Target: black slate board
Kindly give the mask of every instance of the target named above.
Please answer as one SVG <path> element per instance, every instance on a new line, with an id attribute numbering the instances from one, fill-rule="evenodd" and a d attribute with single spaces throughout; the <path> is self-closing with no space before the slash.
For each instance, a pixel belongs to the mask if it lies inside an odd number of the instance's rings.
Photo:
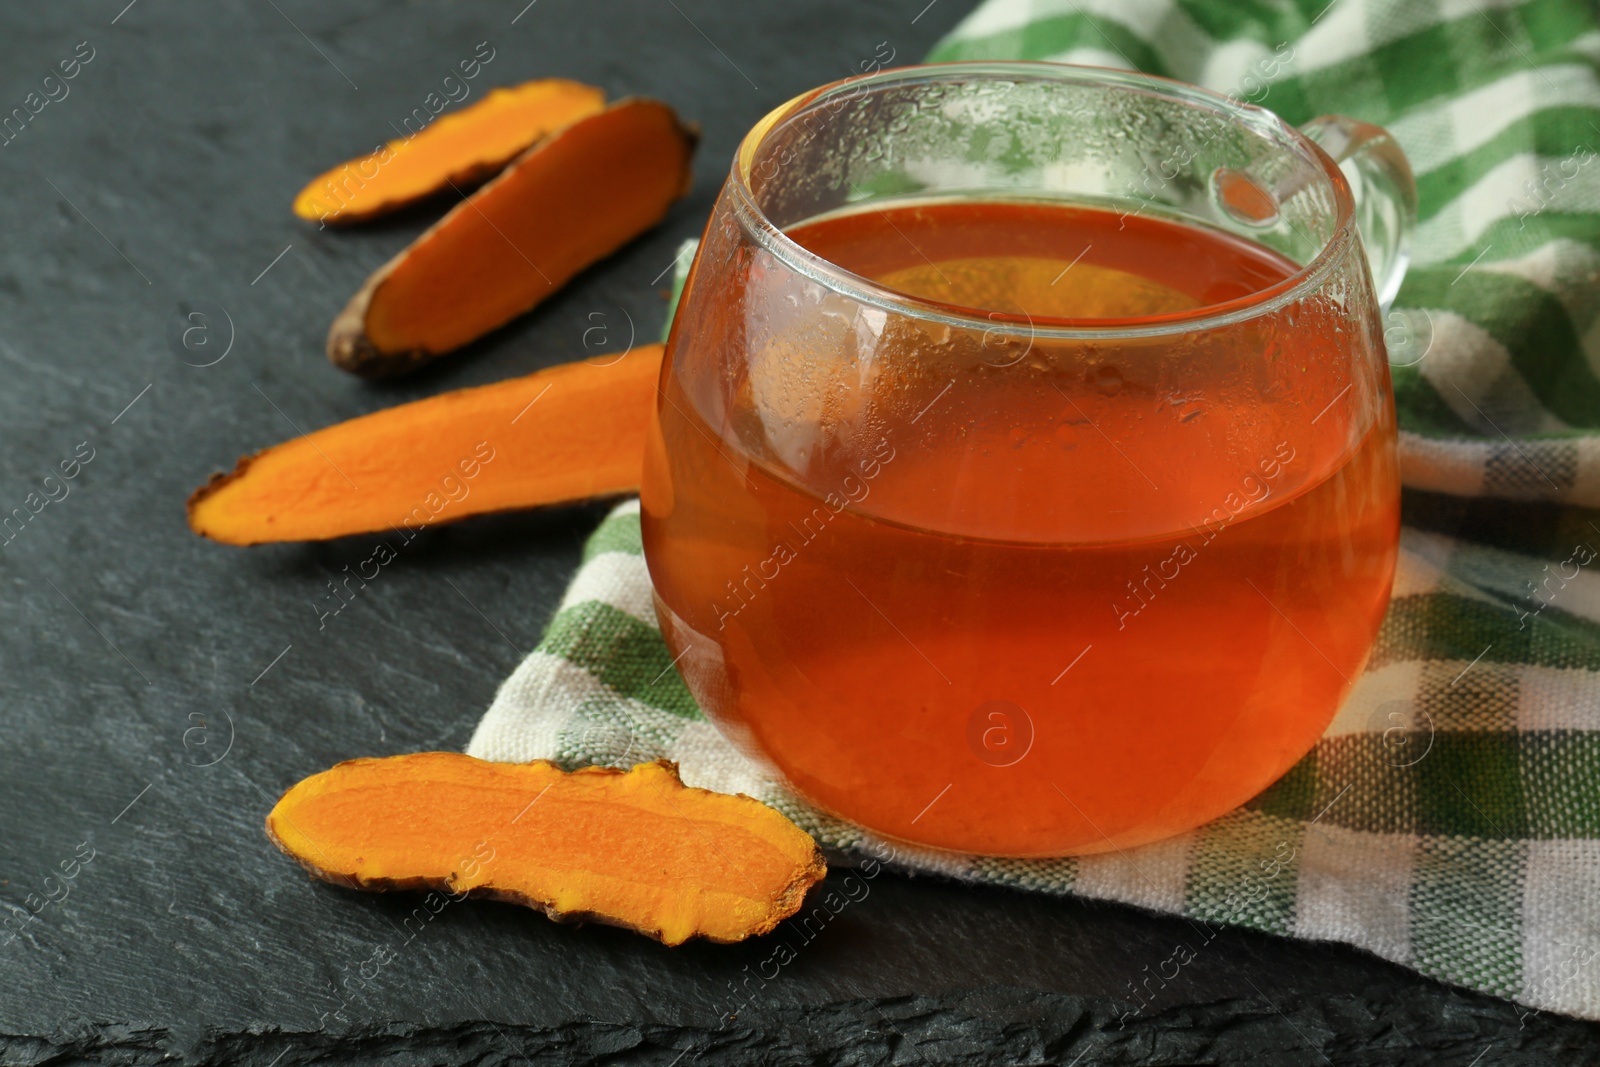
<path id="1" fill-rule="evenodd" d="M 878 3 L 518 0 L 436 3 L 102 0 L 0 8 L 0 115 L 19 105 L 74 48 L 93 57 L 0 153 L 0 509 L 17 508 L 74 449 L 94 452 L 69 488 L 0 547 L 0 737 L 0 921 L 18 927 L 46 894 L 58 895 L 0 948 L 0 1063 L 598 1063 L 613 1064 L 1594 1063 L 1600 1028 L 1444 987 L 1352 950 L 1225 931 L 1141 1013 L 1118 1024 L 1133 989 L 1192 932 L 1186 923 L 1116 907 L 886 875 L 810 941 L 787 929 L 798 957 L 769 982 L 755 978 L 776 942 L 667 949 L 615 929 L 560 927 L 520 908 L 471 902 L 416 916 L 420 896 L 365 897 L 311 882 L 269 845 L 260 826 L 273 797 L 296 779 L 346 757 L 463 745 L 482 708 L 552 612 L 599 505 L 488 519 L 426 533 L 321 630 L 316 606 L 330 579 L 371 552 L 364 540 L 240 551 L 198 541 L 185 530 L 180 501 L 218 465 L 293 433 L 448 388 L 495 380 L 594 352 L 584 342 L 621 346 L 629 318 L 646 335 L 659 324 L 662 277 L 680 239 L 698 232 L 739 135 L 771 107 L 882 52 L 913 61 L 964 12 L 964 0 Z M 478 87 L 555 74 L 667 99 L 704 127 L 695 192 L 660 229 L 583 276 L 534 314 L 415 379 L 374 387 L 333 370 L 320 352 L 327 323 L 365 276 L 428 222 L 429 211 L 347 234 L 296 224 L 287 206 L 304 179 L 385 137 L 483 40 L 495 50 Z M 174 344 L 181 308 L 211 311 L 210 349 Z M 90 852 L 68 883 L 48 878 Z"/>

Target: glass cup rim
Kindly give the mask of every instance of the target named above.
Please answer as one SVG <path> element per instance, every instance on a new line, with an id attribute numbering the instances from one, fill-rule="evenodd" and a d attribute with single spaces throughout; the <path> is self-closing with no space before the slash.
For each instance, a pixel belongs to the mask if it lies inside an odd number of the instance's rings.
<path id="1" fill-rule="evenodd" d="M 1270 110 L 1179 80 L 1116 68 L 1027 60 L 987 60 L 917 64 L 848 77 L 804 92 L 773 109 L 747 132 L 735 153 L 727 182 L 740 223 L 757 243 L 786 266 L 847 297 L 894 314 L 962 329 L 994 330 L 1002 323 L 1025 328 L 1031 338 L 1045 340 L 1120 340 L 1168 336 L 1228 326 L 1273 312 L 1318 290 L 1346 252 L 1352 238 L 1355 208 L 1349 184 L 1336 162 L 1314 141 Z M 1108 322 L 1093 326 L 1038 324 L 1030 316 L 980 309 L 971 312 L 896 290 L 848 270 L 803 247 L 769 219 L 756 200 L 748 179 L 767 136 L 784 123 L 847 93 L 861 92 L 863 87 L 917 81 L 1015 80 L 1020 76 L 1029 80 L 1095 85 L 1156 95 L 1182 103 L 1206 107 L 1275 140 L 1319 167 L 1331 186 L 1337 212 L 1332 233 L 1312 258 L 1281 282 L 1230 301 L 1148 319 Z"/>

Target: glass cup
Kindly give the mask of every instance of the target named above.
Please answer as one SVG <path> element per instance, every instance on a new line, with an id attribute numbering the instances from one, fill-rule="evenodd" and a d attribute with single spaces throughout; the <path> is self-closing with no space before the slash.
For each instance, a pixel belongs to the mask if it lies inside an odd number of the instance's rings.
<path id="1" fill-rule="evenodd" d="M 668 345 L 641 492 L 644 544 L 663 635 L 692 693 L 721 731 L 817 806 L 891 839 L 969 854 L 1051 857 L 1127 848 L 1198 826 L 1257 795 L 1313 747 L 1361 672 L 1389 598 L 1399 530 L 1395 422 L 1379 316 L 1402 278 L 1416 195 L 1405 158 L 1382 129 L 1335 117 L 1294 129 L 1269 112 L 1195 87 L 1133 73 L 1055 64 L 980 62 L 897 69 L 824 86 L 777 108 L 744 138 L 697 253 Z"/>

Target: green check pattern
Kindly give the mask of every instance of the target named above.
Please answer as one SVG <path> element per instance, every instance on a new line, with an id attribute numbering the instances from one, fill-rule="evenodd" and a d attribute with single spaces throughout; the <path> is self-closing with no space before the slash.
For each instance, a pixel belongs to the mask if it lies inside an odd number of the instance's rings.
<path id="1" fill-rule="evenodd" d="M 1297 123 L 1332 112 L 1386 125 L 1405 148 L 1419 179 L 1420 220 L 1411 269 L 1387 329 L 1401 427 L 1406 526 L 1392 603 L 1370 663 L 1323 740 L 1286 776 L 1241 809 L 1184 836 L 1123 853 L 1048 862 L 966 858 L 896 849 L 902 866 L 966 879 L 1130 903 L 1194 919 L 1196 952 L 1218 924 L 1353 944 L 1431 976 L 1547 1010 L 1600 1019 L 1600 304 L 1600 13 L 1581 0 L 987 0 L 929 58 L 1029 58 L 1136 68 L 1229 92 Z M 860 829 L 815 812 L 744 759 L 704 718 L 674 668 L 654 617 L 635 500 L 604 520 L 541 644 L 504 684 L 467 749 L 481 758 L 623 765 L 658 757 L 676 760 L 689 784 L 749 794 L 777 807 L 831 848 L 874 845 Z"/>

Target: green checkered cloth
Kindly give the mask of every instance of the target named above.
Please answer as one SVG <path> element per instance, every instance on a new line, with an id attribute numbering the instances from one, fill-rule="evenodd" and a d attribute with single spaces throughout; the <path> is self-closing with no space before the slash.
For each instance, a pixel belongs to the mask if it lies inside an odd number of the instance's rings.
<path id="1" fill-rule="evenodd" d="M 1299 123 L 1328 112 L 1380 123 L 1396 134 L 1417 171 L 1421 207 L 1414 261 L 1388 329 L 1401 428 L 1407 523 L 1391 606 L 1366 672 L 1318 746 L 1273 787 L 1240 809 L 1194 832 L 1123 853 L 1049 861 L 967 859 L 898 850 L 902 866 L 991 883 L 1118 901 L 1191 918 L 1198 951 L 1216 923 L 1357 945 L 1430 976 L 1558 1012 L 1600 1019 L 1600 511 L 1600 406 L 1600 160 L 1600 33 L 1594 8 L 1579 0 L 1332 0 L 1187 0 L 989 0 L 934 51 L 933 59 L 1031 58 L 1140 69 L 1236 94 Z M 817 813 L 751 765 L 706 721 L 676 671 L 656 625 L 635 500 L 603 521 L 542 643 L 504 684 L 467 750 L 486 759 L 621 764 L 662 757 L 677 761 L 689 784 L 750 794 L 779 808 L 827 845 L 847 850 L 870 843 L 862 830 Z"/>

